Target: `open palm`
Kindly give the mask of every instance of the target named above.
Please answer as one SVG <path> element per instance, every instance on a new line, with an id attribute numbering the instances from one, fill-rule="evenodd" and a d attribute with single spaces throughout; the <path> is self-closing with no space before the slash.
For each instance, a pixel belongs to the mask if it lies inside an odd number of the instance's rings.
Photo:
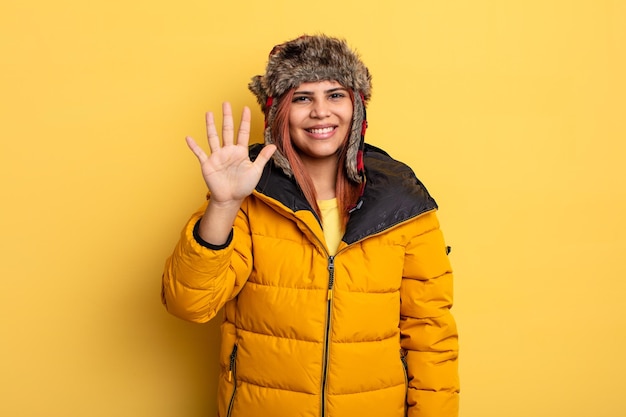
<path id="1" fill-rule="evenodd" d="M 213 112 L 206 113 L 206 125 L 210 155 L 206 154 L 200 146 L 190 137 L 185 138 L 189 147 L 199 160 L 204 179 L 211 193 L 211 200 L 216 203 L 228 203 L 242 200 L 252 193 L 259 181 L 264 167 L 276 149 L 274 145 L 265 146 L 254 162 L 250 160 L 248 150 L 251 114 L 249 108 L 244 107 L 236 142 L 234 140 L 235 135 L 231 105 L 227 102 L 223 104 L 222 144 L 220 141 L 215 124 Z"/>

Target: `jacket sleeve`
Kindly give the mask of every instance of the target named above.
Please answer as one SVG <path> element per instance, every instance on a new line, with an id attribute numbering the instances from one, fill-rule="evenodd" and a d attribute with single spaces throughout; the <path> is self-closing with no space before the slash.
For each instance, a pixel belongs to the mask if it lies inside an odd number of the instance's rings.
<path id="1" fill-rule="evenodd" d="M 407 247 L 401 289 L 401 313 L 400 322 L 401 344 L 406 356 L 409 383 L 407 400 L 408 404 L 408 417 L 458 417 L 459 391 L 459 382 L 457 365 L 458 351 L 458 336 L 455 322 L 449 310 L 452 306 L 453 290 L 452 270 L 447 255 L 447 251 L 435 212 L 433 211 L 419 217 L 412 224 L 412 237 Z"/>
<path id="2" fill-rule="evenodd" d="M 194 237 L 194 228 L 206 209 L 206 202 L 197 212 L 193 214 L 183 229 L 179 240 L 171 256 L 167 259 L 162 277 L 161 300 L 170 313 L 185 320 L 201 323 L 206 322 L 213 318 L 224 304 L 236 296 L 250 275 L 252 268 L 251 242 L 248 221 L 242 206 L 233 226 L 232 238 L 223 248 L 213 249 L 200 244 Z"/>

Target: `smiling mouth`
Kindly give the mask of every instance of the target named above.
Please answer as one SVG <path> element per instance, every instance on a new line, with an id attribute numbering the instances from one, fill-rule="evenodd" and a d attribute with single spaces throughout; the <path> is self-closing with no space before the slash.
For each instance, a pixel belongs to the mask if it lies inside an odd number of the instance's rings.
<path id="1" fill-rule="evenodd" d="M 305 129 L 309 132 L 315 134 L 325 134 L 330 133 L 336 128 L 334 127 L 325 127 L 323 128 L 317 128 Z"/>

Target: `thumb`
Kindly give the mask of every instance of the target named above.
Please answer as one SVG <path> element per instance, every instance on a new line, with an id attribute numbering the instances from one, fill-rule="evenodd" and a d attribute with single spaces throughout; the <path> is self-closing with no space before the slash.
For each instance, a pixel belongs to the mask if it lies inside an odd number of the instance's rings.
<path id="1" fill-rule="evenodd" d="M 261 170 L 266 165 L 269 160 L 276 150 L 276 145 L 272 144 L 267 144 L 261 151 L 254 162 L 254 165 L 259 167 Z"/>
<path id="2" fill-rule="evenodd" d="M 195 155 L 200 162 L 201 163 L 203 163 L 208 158 L 206 154 L 202 148 L 194 141 L 194 139 L 189 136 L 188 135 L 185 139 L 187 144 L 190 149 Z"/>

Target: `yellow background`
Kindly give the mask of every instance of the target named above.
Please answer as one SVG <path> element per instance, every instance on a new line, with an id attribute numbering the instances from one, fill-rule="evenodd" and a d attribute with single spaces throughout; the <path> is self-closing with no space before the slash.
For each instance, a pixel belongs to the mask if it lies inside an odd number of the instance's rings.
<path id="1" fill-rule="evenodd" d="M 196 326 L 168 316 L 159 302 L 161 268 L 189 214 L 203 201 L 205 189 L 194 157 L 184 145 L 185 134 L 204 139 L 203 112 L 220 109 L 221 101 L 231 100 L 238 114 L 245 104 L 253 108 L 255 136 L 260 137 L 262 116 L 246 86 L 250 76 L 262 72 L 269 49 L 275 44 L 305 33 L 323 32 L 345 38 L 358 49 L 374 76 L 374 94 L 369 111 L 368 140 L 410 164 L 436 197 L 456 274 L 456 314 L 461 334 L 462 417 L 620 417 L 626 415 L 626 218 L 626 2 L 621 0 L 327 1 L 152 1 L 4 0 L 0 8 L 0 199 L 0 415 L 10 417 L 55 416 L 72 417 L 97 416 L 196 417 L 214 415 L 218 322 Z"/>

